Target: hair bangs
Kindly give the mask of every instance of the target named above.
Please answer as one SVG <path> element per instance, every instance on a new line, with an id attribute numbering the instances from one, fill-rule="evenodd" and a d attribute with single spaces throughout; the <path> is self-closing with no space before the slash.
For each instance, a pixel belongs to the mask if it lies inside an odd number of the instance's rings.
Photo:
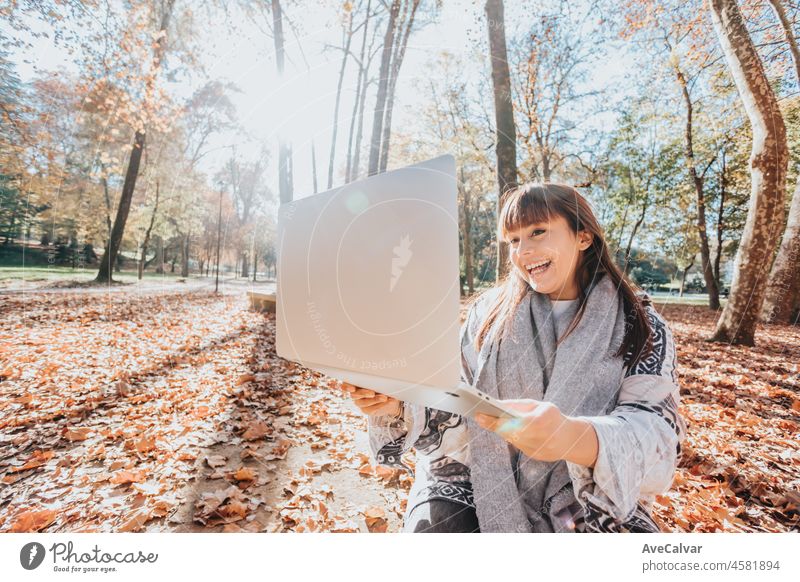
<path id="1" fill-rule="evenodd" d="M 513 192 L 503 207 L 500 218 L 501 234 L 503 238 L 507 238 L 509 232 L 515 231 L 535 224 L 548 223 L 557 211 L 550 204 L 548 192 L 543 185 L 529 186 L 525 188 L 519 188 Z"/>

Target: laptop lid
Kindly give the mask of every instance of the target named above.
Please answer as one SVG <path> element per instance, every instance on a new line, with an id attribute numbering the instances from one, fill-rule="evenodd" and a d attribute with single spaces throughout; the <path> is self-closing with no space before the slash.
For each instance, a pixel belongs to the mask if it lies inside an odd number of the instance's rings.
<path id="1" fill-rule="evenodd" d="M 279 206 L 276 310 L 278 355 L 312 368 L 315 364 L 432 386 L 455 386 L 460 382 L 459 263 L 456 170 L 453 155 L 446 155 L 384 173 Z"/>

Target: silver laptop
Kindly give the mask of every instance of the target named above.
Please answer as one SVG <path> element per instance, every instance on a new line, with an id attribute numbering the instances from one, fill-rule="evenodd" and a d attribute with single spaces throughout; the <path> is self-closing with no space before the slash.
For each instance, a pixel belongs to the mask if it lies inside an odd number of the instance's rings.
<path id="1" fill-rule="evenodd" d="M 479 411 L 496 416 L 520 416 L 517 412 L 460 381 L 459 305 L 460 291 L 456 167 L 453 155 L 445 155 L 417 164 L 383 173 L 279 206 L 276 310 L 278 355 L 329 376 L 409 402 L 469 416 Z"/>

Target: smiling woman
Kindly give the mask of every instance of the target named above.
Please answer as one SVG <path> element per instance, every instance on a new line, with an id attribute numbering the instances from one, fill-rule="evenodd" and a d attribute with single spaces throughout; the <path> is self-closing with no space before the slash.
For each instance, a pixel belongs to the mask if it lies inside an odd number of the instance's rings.
<path id="1" fill-rule="evenodd" d="M 601 229 L 584 197 L 568 185 L 528 183 L 510 193 L 499 217 L 499 230 L 510 245 L 509 260 L 512 266 L 503 282 L 473 299 L 461 331 L 462 381 L 524 412 L 514 427 L 493 417 L 466 417 L 407 403 L 403 404 L 370 391 L 362 396 L 359 406 L 367 413 L 371 450 L 379 464 L 407 467 L 402 454 L 416 448 L 416 475 L 407 506 L 403 531 L 532 532 L 656 532 L 661 529 L 650 513 L 655 496 L 670 488 L 687 428 L 677 409 L 679 404 L 675 349 L 671 332 L 645 293 L 636 291 L 611 258 Z"/>

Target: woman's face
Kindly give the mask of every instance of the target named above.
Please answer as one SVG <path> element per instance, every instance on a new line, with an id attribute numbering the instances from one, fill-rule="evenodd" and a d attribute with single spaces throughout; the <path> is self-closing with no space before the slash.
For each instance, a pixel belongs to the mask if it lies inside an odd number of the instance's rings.
<path id="1" fill-rule="evenodd" d="M 578 298 L 578 286 L 574 276 L 580 253 L 591 245 L 593 235 L 586 231 L 572 232 L 562 215 L 555 214 L 548 222 L 534 224 L 507 233 L 510 258 L 515 267 L 536 292 L 548 294 L 552 300 Z"/>

